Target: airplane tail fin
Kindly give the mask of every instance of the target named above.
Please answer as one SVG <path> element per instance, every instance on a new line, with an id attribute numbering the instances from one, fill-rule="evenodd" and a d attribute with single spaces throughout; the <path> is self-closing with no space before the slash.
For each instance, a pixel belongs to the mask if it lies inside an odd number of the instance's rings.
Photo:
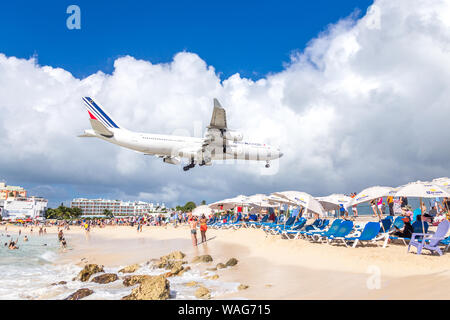
<path id="1" fill-rule="evenodd" d="M 82 99 L 89 114 L 90 120 L 91 125 L 95 132 L 106 137 L 112 137 L 114 134 L 112 129 L 121 129 L 117 124 L 102 107 L 91 98 L 89 97 L 83 97 Z"/>

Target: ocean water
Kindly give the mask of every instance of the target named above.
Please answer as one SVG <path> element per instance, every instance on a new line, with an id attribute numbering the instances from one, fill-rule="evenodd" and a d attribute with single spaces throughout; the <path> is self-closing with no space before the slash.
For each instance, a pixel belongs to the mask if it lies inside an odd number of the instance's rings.
<path id="1" fill-rule="evenodd" d="M 62 252 L 56 235 L 48 235 L 40 236 L 27 234 L 29 242 L 23 242 L 24 233 L 19 237 L 18 250 L 10 250 L 2 245 L 12 239 L 17 240 L 18 233 L 7 233 L 3 230 L 0 234 L 1 246 L 0 253 L 0 299 L 4 300 L 13 299 L 45 299 L 56 300 L 63 299 L 80 288 L 91 288 L 95 293 L 83 299 L 88 300 L 96 299 L 117 300 L 129 294 L 134 287 L 125 287 L 122 283 L 121 274 L 117 273 L 123 266 L 111 268 L 105 267 L 104 271 L 119 274 L 119 280 L 106 284 L 99 284 L 90 282 L 72 281 L 82 268 L 74 264 L 62 264 L 57 262 Z M 212 297 L 218 296 L 229 293 L 237 292 L 239 283 L 216 280 L 203 279 L 205 275 L 194 269 L 187 271 L 181 276 L 169 278 L 171 291 L 171 299 L 196 299 L 194 294 L 197 287 L 188 287 L 184 285 L 187 281 L 195 281 L 210 289 Z M 156 275 L 167 272 L 168 270 L 156 269 L 149 265 L 142 264 L 142 267 L 132 274 L 141 274 Z M 51 284 L 66 280 L 67 284 L 57 285 Z M 212 275 L 216 272 L 207 272 L 207 275 Z"/>

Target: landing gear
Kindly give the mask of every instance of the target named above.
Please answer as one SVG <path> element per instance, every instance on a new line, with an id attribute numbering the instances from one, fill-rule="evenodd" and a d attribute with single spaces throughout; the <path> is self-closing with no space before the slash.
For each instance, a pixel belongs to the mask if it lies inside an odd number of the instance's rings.
<path id="1" fill-rule="evenodd" d="M 203 166 L 207 164 L 206 163 L 204 160 L 199 164 L 199 166 Z"/>
<path id="2" fill-rule="evenodd" d="M 189 171 L 188 170 L 195 167 L 195 162 L 193 161 L 192 160 L 190 164 L 183 167 L 184 172 L 185 171 Z"/>
<path id="3" fill-rule="evenodd" d="M 269 168 L 270 166 L 269 160 L 268 162 L 267 160 L 265 167 L 265 168 Z"/>

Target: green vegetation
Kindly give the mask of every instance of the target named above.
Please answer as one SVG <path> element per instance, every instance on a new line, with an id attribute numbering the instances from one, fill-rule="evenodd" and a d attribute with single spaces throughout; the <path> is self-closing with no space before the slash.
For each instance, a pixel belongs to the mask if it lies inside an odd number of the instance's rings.
<path id="1" fill-rule="evenodd" d="M 47 209 L 46 214 L 46 218 L 49 219 L 71 219 L 78 218 L 82 215 L 82 211 L 81 209 L 76 207 L 74 208 L 70 208 L 65 206 L 61 203 L 59 207 L 54 209 L 52 208 Z"/>
<path id="2" fill-rule="evenodd" d="M 103 215 L 107 216 L 108 218 L 112 218 L 113 216 L 113 214 L 111 210 L 107 209 L 106 208 L 103 212 Z"/>
<path id="3" fill-rule="evenodd" d="M 185 212 L 189 212 L 196 208 L 196 204 L 194 202 L 190 201 L 191 202 L 187 202 L 184 206 L 176 206 L 176 210 L 179 211 Z"/>

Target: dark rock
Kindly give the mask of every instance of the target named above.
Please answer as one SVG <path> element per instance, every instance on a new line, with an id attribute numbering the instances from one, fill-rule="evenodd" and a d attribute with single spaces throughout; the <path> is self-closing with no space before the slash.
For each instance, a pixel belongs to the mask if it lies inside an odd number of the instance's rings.
<path id="1" fill-rule="evenodd" d="M 81 281 L 84 282 L 88 281 L 91 275 L 96 274 L 94 273 L 104 272 L 103 266 L 100 266 L 96 264 L 86 264 L 82 270 L 81 270 L 76 279 Z"/>
<path id="2" fill-rule="evenodd" d="M 230 258 L 225 264 L 227 267 L 234 266 L 238 263 L 238 260 L 234 258 Z"/>
<path id="3" fill-rule="evenodd" d="M 94 293 L 94 291 L 90 289 L 86 288 L 84 288 L 77 290 L 77 291 L 70 295 L 66 298 L 63 300 L 79 300 Z"/>
<path id="4" fill-rule="evenodd" d="M 101 284 L 105 284 L 118 280 L 118 276 L 116 274 L 112 273 L 106 273 L 95 277 L 90 281 L 93 282 Z"/>

